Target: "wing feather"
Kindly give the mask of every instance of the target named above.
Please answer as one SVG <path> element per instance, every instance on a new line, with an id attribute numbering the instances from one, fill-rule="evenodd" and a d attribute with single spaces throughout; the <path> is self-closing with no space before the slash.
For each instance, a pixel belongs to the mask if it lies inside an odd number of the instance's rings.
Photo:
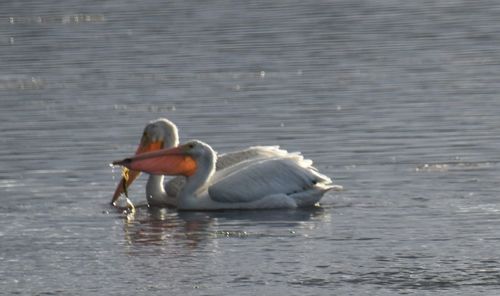
<path id="1" fill-rule="evenodd" d="M 222 170 L 241 163 L 247 161 L 255 161 L 267 158 L 280 157 L 286 157 L 289 153 L 285 150 L 279 148 L 279 146 L 253 146 L 246 149 L 238 151 L 226 153 L 219 156 L 216 165 L 216 170 Z M 179 176 L 171 179 L 165 184 L 165 189 L 168 196 L 176 197 L 186 182 L 185 177 Z"/>
<path id="2" fill-rule="evenodd" d="M 255 160 L 260 159 L 278 157 L 285 157 L 288 153 L 287 151 L 279 148 L 279 146 L 254 146 L 248 148 L 244 150 L 226 153 L 219 156 L 216 165 L 216 169 L 219 170 L 223 169 L 241 162 L 253 159 Z"/>
<path id="3" fill-rule="evenodd" d="M 311 160 L 304 160 L 300 154 L 288 154 L 289 157 L 265 159 L 260 161 L 256 161 L 250 162 L 245 166 L 222 177 L 215 183 L 208 188 L 209 195 L 213 201 L 234 203 L 239 202 L 249 202 L 258 200 L 266 196 L 274 194 L 285 194 L 289 195 L 312 188 L 318 183 L 330 184 L 331 180 L 327 177 L 319 173 L 311 167 Z"/>

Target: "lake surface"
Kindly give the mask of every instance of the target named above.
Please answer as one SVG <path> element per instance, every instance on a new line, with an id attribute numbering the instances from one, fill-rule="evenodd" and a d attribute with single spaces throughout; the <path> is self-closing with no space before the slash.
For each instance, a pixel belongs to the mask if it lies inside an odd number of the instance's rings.
<path id="1" fill-rule="evenodd" d="M 498 189 L 500 182 L 500 17 L 499 1 L 236 1 L 5 1 L 0 4 L 0 275 L 1 295 L 402 295 L 498 295 L 500 291 L 500 205 Z M 182 139 L 201 139 L 222 153 L 254 145 L 278 145 L 291 151 L 300 151 L 315 162 L 318 169 L 345 187 L 344 191 L 325 194 L 320 208 L 305 210 L 200 212 L 187 213 L 169 209 L 141 209 L 131 218 L 108 205 L 121 172 L 109 168 L 110 161 L 133 154 L 145 123 L 164 116 L 178 124 Z M 144 176 L 129 190 L 130 198 L 137 203 L 145 202 Z"/>

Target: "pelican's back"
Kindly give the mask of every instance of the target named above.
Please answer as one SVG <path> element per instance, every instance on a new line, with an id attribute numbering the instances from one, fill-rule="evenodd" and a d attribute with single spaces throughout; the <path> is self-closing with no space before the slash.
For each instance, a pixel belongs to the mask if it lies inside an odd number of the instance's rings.
<path id="1" fill-rule="evenodd" d="M 309 190 L 313 188 L 318 184 L 326 185 L 331 183 L 331 179 L 319 173 L 310 165 L 313 163 L 309 160 L 304 160 L 300 154 L 289 154 L 289 157 L 266 159 L 259 161 L 250 162 L 245 166 L 231 172 L 223 177 L 217 178 L 218 180 L 208 188 L 208 192 L 211 199 L 218 202 L 234 203 L 239 202 L 250 202 L 255 201 L 270 195 L 281 194 L 290 195 Z"/>

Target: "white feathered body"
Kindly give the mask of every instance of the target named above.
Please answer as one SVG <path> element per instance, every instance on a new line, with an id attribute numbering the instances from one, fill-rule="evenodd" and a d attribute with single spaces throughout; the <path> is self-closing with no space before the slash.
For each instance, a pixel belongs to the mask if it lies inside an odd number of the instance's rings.
<path id="1" fill-rule="evenodd" d="M 177 205 L 179 209 L 188 210 L 250 209 L 258 209 L 311 207 L 318 203 L 325 192 L 334 187 L 330 178 L 319 173 L 312 165 L 312 161 L 304 159 L 300 153 L 289 153 L 283 150 L 277 150 L 274 156 L 270 155 L 261 158 L 257 157 L 244 160 L 205 176 L 206 181 L 187 197 L 182 190 L 179 194 L 184 195 Z M 278 149 L 274 147 L 270 149 Z"/>
<path id="2" fill-rule="evenodd" d="M 147 195 L 149 204 L 159 206 L 171 206 L 183 209 L 234 209 L 257 208 L 291 208 L 312 206 L 318 202 L 326 191 L 333 187 L 331 180 L 327 177 L 317 172 L 312 165 L 312 161 L 304 159 L 300 152 L 291 153 L 276 146 L 256 146 L 240 151 L 224 154 L 217 158 L 216 165 L 216 171 L 205 184 L 198 189 L 195 198 L 186 199 L 180 203 L 177 197 L 186 184 L 186 177 L 176 177 L 163 185 L 163 176 L 151 175 L 146 186 Z"/>

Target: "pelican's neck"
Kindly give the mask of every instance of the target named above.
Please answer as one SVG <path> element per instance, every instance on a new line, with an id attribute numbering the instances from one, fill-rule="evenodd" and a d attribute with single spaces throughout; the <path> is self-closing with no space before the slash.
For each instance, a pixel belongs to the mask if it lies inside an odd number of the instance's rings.
<path id="1" fill-rule="evenodd" d="M 146 193 L 148 204 L 161 206 L 170 205 L 176 200 L 171 198 L 170 198 L 167 193 L 164 186 L 164 175 L 149 175 L 146 187 Z M 159 121 L 164 123 L 163 128 L 163 148 L 171 148 L 175 147 L 179 145 L 179 138 L 177 128 L 173 123 L 165 119 L 158 119 L 157 122 Z"/>
<path id="2" fill-rule="evenodd" d="M 149 205 L 163 206 L 172 204 L 174 202 L 168 195 L 165 189 L 164 184 L 164 175 L 154 175 L 150 174 L 146 186 L 146 194 L 147 200 Z M 164 142 L 163 147 L 168 148 L 174 147 L 178 146 L 179 142 L 177 130 L 173 124 L 169 132 L 165 132 L 164 138 Z"/>
<path id="3" fill-rule="evenodd" d="M 197 169 L 195 173 L 187 178 L 186 183 L 179 195 L 179 202 L 188 203 L 195 200 L 198 195 L 205 189 L 206 185 L 209 184 L 212 177 L 216 169 L 216 165 L 217 157 L 215 152 L 208 146 L 204 154 L 196 159 Z"/>
<path id="4" fill-rule="evenodd" d="M 148 202 L 148 204 L 153 205 L 163 205 L 167 203 L 167 197 L 168 197 L 163 184 L 164 182 L 164 175 L 149 175 L 149 177 L 146 186 L 146 195 Z"/>

